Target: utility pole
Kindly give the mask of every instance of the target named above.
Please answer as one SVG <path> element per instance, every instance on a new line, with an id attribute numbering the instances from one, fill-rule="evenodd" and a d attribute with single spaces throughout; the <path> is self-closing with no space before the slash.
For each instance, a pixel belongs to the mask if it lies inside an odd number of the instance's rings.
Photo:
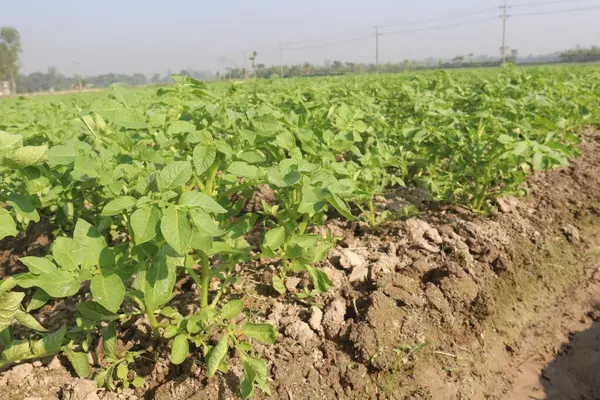
<path id="1" fill-rule="evenodd" d="M 375 61 L 377 72 L 379 69 L 379 38 L 380 34 L 379 31 L 380 26 L 379 25 L 375 25 L 375 32 L 376 42 L 375 57 Z"/>
<path id="2" fill-rule="evenodd" d="M 502 42 L 501 51 L 502 59 L 502 63 L 503 65 L 506 61 L 506 25 L 507 19 L 509 16 L 507 13 L 509 6 L 508 8 L 507 1 L 509 0 L 504 0 L 504 4 L 505 5 L 501 6 L 502 12 L 501 19 L 502 17 Z"/>
<path id="3" fill-rule="evenodd" d="M 282 44 L 283 43 L 279 42 L 279 46 L 280 64 L 280 77 L 283 78 L 284 76 L 283 56 L 283 49 Z"/>

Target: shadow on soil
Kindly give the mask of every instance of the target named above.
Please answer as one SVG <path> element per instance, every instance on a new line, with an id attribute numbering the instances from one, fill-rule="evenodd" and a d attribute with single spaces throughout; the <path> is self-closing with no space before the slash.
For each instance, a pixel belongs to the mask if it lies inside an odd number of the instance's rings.
<path id="1" fill-rule="evenodd" d="M 540 379 L 547 400 L 575 400 L 600 399 L 600 319 L 595 321 L 589 329 L 571 335 L 569 343 L 564 344 L 557 355 L 543 370 Z M 600 304 L 596 304 L 596 310 L 600 309 Z"/>

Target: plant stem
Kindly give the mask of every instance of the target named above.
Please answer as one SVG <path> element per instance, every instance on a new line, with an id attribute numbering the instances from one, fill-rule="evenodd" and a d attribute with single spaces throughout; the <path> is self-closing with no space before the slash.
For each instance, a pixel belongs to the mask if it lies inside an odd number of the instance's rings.
<path id="1" fill-rule="evenodd" d="M 304 234 L 308 225 L 309 219 L 310 221 L 310 217 L 308 214 L 304 214 L 303 217 L 303 218 L 299 226 L 298 231 L 300 235 Z"/>
<path id="2" fill-rule="evenodd" d="M 208 194 L 210 196 L 214 195 L 213 194 L 213 189 L 214 183 L 221 161 L 221 157 L 217 156 L 215 160 L 211 166 L 209 168 L 207 172 L 207 176 L 206 183 L 204 187 L 204 193 Z"/>
<path id="3" fill-rule="evenodd" d="M 157 320 L 154 314 L 154 310 L 147 306 L 146 307 L 146 313 L 150 323 L 153 330 L 153 335 L 155 339 L 158 339 L 159 337 L 158 325 L 159 325 Z"/>
<path id="4" fill-rule="evenodd" d="M 368 203 L 369 213 L 369 219 L 371 223 L 371 225 L 375 226 L 375 212 L 373 203 L 373 199 L 371 198 Z"/>
<path id="5" fill-rule="evenodd" d="M 208 306 L 208 294 L 210 277 L 210 273 L 208 255 L 200 250 L 201 264 L 201 308 L 204 308 Z"/>

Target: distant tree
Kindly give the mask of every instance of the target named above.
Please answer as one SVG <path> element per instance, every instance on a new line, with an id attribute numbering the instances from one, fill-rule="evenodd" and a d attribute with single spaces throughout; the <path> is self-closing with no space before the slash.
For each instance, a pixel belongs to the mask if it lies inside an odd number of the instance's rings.
<path id="1" fill-rule="evenodd" d="M 20 35 L 17 29 L 12 27 L 1 27 L 0 32 L 0 79 L 4 80 L 7 79 L 11 81 L 11 91 L 16 93 L 16 81 L 18 77 L 18 73 L 20 64 L 20 56 L 22 49 L 20 39 Z"/>
<path id="2" fill-rule="evenodd" d="M 156 84 L 161 82 L 161 77 L 159 73 L 154 73 L 151 79 L 151 82 Z"/>
<path id="3" fill-rule="evenodd" d="M 254 78 L 256 78 L 256 67 L 255 63 L 257 55 L 257 51 L 253 51 L 253 52 L 249 59 L 251 62 Z"/>
<path id="4" fill-rule="evenodd" d="M 515 64 L 517 62 L 518 54 L 518 50 L 516 49 L 511 49 L 509 53 L 509 56 L 506 58 L 508 62 Z"/>

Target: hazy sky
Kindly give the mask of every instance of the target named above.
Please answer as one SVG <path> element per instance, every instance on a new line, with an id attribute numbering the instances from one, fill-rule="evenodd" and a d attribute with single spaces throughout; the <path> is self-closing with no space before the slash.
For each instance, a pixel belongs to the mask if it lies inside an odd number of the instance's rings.
<path id="1" fill-rule="evenodd" d="M 304 0 L 300 1 L 272 0 L 168 0 L 1 0 L 0 5 L 0 26 L 14 26 L 20 31 L 24 50 L 22 60 L 24 72 L 44 71 L 51 65 L 67 75 L 80 71 L 85 75 L 113 72 L 165 73 L 169 69 L 176 71 L 186 68 L 214 70 L 224 65 L 218 58 L 225 56 L 232 58 L 228 65 L 244 66 L 243 50 L 258 49 L 257 63 L 273 64 L 279 61 L 278 41 L 284 43 L 283 59 L 287 63 L 308 62 L 322 64 L 325 59 L 374 63 L 375 42 L 373 25 L 395 24 L 439 18 L 490 9 L 459 18 L 385 28 L 380 39 L 380 61 L 384 62 L 429 57 L 451 57 L 458 54 L 498 54 L 501 39 L 500 0 Z M 588 46 L 600 43 L 600 0 L 509 0 L 511 14 L 539 12 L 597 6 L 595 10 L 536 16 L 514 16 L 508 20 L 507 46 L 518 49 L 521 55 L 550 52 L 579 45 Z M 412 30 L 473 21 L 488 18 L 497 19 L 436 30 L 384 35 L 387 32 Z M 364 39 L 316 49 L 290 50 L 291 46 L 317 46 L 364 36 Z M 524 7 L 517 4 L 532 3 L 554 3 Z M 310 42 L 294 45 L 285 42 Z"/>

